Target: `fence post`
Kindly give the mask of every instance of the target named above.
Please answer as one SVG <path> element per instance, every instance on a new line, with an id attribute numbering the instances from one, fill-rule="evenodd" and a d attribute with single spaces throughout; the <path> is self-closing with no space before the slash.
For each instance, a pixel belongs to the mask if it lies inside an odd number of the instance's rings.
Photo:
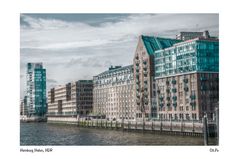
<path id="1" fill-rule="evenodd" d="M 203 131 L 204 141 L 204 145 L 208 145 L 208 128 L 207 125 L 208 127 L 207 122 L 207 117 L 208 116 L 204 115 L 203 120 Z"/>

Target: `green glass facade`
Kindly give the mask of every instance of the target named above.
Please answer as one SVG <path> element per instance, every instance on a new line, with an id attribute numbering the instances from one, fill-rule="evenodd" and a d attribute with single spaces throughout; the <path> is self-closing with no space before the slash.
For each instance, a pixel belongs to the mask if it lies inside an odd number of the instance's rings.
<path id="1" fill-rule="evenodd" d="M 171 47 L 168 48 L 155 51 L 155 77 L 158 78 L 164 77 L 172 75 L 193 72 L 219 72 L 219 41 L 215 40 L 213 41 L 209 40 L 205 40 L 195 39 L 196 40 L 191 40 L 175 44 Z"/>
<path id="2" fill-rule="evenodd" d="M 142 36 L 142 39 L 144 43 L 145 48 L 147 49 L 147 53 L 150 55 L 153 55 L 154 54 L 156 50 L 160 50 L 165 48 L 170 47 L 174 44 L 182 41 L 180 40 L 173 39 L 167 38 L 156 37 L 150 36 Z"/>
<path id="3" fill-rule="evenodd" d="M 45 115 L 47 110 L 46 102 L 46 70 L 43 68 L 42 63 L 28 63 L 27 66 L 27 90 L 26 101 L 28 116 L 43 116 Z"/>
<path id="4" fill-rule="evenodd" d="M 35 114 L 39 116 L 41 116 L 45 114 L 46 112 L 46 70 L 44 69 L 35 69 L 34 73 L 35 75 L 34 81 L 35 85 Z"/>

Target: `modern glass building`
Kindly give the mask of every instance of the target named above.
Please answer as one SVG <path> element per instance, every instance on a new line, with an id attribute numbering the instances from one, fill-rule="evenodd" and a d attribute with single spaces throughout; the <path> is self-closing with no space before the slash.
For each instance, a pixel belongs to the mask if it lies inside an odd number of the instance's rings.
<path id="1" fill-rule="evenodd" d="M 42 63 L 28 63 L 27 66 L 27 97 L 26 99 L 28 116 L 44 116 L 46 112 L 46 71 L 43 67 Z"/>
<path id="2" fill-rule="evenodd" d="M 173 75 L 191 72 L 219 72 L 219 41 L 214 39 L 213 40 L 209 40 L 204 38 L 197 38 L 195 39 L 175 44 L 171 47 L 161 50 L 155 51 L 155 78 L 158 78 Z"/>
<path id="3" fill-rule="evenodd" d="M 210 119 L 214 118 L 215 108 L 219 106 L 219 40 L 215 38 L 206 37 L 199 37 L 197 38 L 174 44 L 173 46 L 163 49 L 155 51 L 155 75 L 157 94 L 157 107 L 158 117 L 161 119 L 200 120 L 206 113 Z"/>

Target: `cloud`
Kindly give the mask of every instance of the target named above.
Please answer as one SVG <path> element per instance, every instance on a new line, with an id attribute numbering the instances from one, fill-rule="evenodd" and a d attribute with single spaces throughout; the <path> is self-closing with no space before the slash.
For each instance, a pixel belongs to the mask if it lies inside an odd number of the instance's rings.
<path id="1" fill-rule="evenodd" d="M 61 19 L 59 15 L 55 18 L 49 14 L 44 16 L 33 16 L 36 14 L 21 14 L 20 43 L 20 60 L 21 75 L 25 75 L 27 62 L 42 62 L 46 69 L 47 75 L 48 89 L 58 84 L 62 84 L 81 79 L 92 79 L 92 77 L 108 69 L 109 65 L 128 65 L 133 63 L 133 57 L 137 42 L 138 36 L 142 34 L 174 38 L 180 31 L 200 31 L 209 30 L 210 34 L 214 36 L 219 36 L 219 25 L 218 14 L 139 14 L 115 15 L 113 14 L 105 16 L 101 15 L 87 15 L 81 14 L 71 15 L 71 20 L 67 19 L 67 15 L 63 13 Z M 23 93 L 25 85 L 25 78 L 21 77 L 21 97 Z"/>
<path id="2" fill-rule="evenodd" d="M 209 28 L 213 31 L 215 27 L 211 28 L 211 26 L 215 26 L 215 23 L 218 27 L 217 16 L 219 15 L 211 14 L 206 15 L 202 14 L 136 14 L 128 16 L 118 22 L 105 22 L 98 26 L 92 26 L 88 24 L 81 22 L 70 22 L 59 20 L 51 19 L 33 18 L 26 15 L 22 15 L 22 21 L 28 24 L 21 28 L 21 48 L 51 49 L 57 49 L 55 50 L 64 49 L 84 47 L 92 47 L 105 45 L 121 41 L 130 40 L 135 37 L 137 37 L 141 34 L 151 34 L 162 35 L 162 36 L 166 33 L 171 33 L 166 35 L 175 37 L 175 34 L 182 30 L 204 30 Z"/>
<path id="3" fill-rule="evenodd" d="M 50 83 L 56 84 L 58 82 L 56 80 L 47 78 L 47 82 Z"/>

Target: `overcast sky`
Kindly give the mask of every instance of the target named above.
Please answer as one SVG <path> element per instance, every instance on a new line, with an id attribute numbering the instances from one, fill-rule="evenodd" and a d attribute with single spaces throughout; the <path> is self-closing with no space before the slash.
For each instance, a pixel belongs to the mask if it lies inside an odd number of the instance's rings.
<path id="1" fill-rule="evenodd" d="M 26 83 L 26 66 L 27 62 L 42 62 L 47 71 L 47 89 L 59 85 L 69 82 L 81 79 L 92 79 L 93 75 L 96 75 L 108 69 L 109 65 L 128 65 L 133 63 L 133 56 L 136 48 L 138 35 L 150 35 L 174 38 L 181 31 L 200 31 L 209 30 L 211 36 L 219 36 L 219 18 L 218 14 L 21 14 L 20 19 L 20 48 L 21 98 L 23 97 Z"/>

